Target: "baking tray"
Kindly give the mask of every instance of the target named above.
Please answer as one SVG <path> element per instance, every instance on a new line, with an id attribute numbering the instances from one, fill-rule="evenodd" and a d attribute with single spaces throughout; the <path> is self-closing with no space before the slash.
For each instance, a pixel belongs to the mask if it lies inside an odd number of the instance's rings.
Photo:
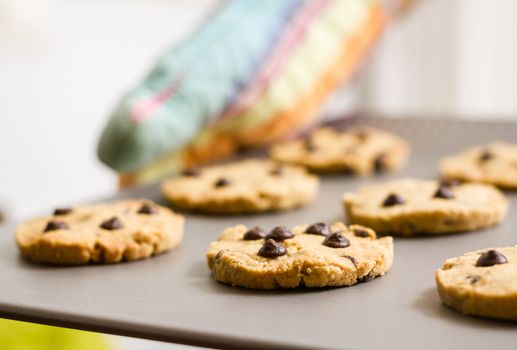
<path id="1" fill-rule="evenodd" d="M 413 151 L 409 165 L 400 173 L 366 178 L 343 176 L 324 176 L 319 198 L 312 204 L 302 209 L 283 213 L 227 217 L 188 215 L 184 243 L 172 252 L 143 261 L 113 265 L 96 265 L 80 267 L 53 267 L 30 264 L 21 259 L 14 243 L 12 227 L 3 229 L 0 236 L 0 317 L 186 344 L 219 348 L 286 349 L 290 348 L 351 349 L 396 348 L 400 349 L 449 348 L 487 349 L 495 345 L 500 349 L 517 347 L 517 324 L 463 316 L 443 306 L 435 290 L 434 271 L 447 259 L 475 249 L 516 244 L 517 239 L 517 222 L 516 193 L 507 193 L 513 202 L 505 222 L 494 228 L 477 232 L 428 238 L 396 238 L 395 243 L 395 261 L 392 269 L 383 277 L 354 287 L 273 291 L 258 291 L 235 288 L 217 283 L 211 279 L 205 260 L 205 250 L 209 242 L 216 239 L 222 229 L 235 224 L 260 225 L 269 228 L 280 224 L 288 226 L 319 221 L 331 222 L 343 218 L 340 200 L 341 194 L 369 182 L 408 176 L 431 178 L 437 176 L 437 161 L 443 156 L 466 146 L 498 139 L 513 141 L 517 140 L 517 124 L 507 123 L 452 121 L 425 119 L 380 119 L 360 118 L 350 123 L 367 124 L 391 130 L 410 140 Z M 159 188 L 155 185 L 126 192 L 107 198 L 146 197 L 161 201 Z"/>

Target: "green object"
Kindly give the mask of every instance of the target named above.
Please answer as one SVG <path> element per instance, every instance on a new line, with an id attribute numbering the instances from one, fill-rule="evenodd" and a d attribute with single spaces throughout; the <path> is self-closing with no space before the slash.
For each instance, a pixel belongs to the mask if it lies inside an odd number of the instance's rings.
<path id="1" fill-rule="evenodd" d="M 106 337 L 101 334 L 89 332 L 42 325 L 3 319 L 0 319 L 0 349 L 5 350 L 109 350 L 113 348 L 108 345 Z"/>

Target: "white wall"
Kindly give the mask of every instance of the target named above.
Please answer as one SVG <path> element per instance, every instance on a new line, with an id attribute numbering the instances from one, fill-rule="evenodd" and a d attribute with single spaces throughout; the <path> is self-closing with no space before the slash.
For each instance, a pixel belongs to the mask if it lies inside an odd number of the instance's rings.
<path id="1" fill-rule="evenodd" d="M 107 116 L 124 90 L 137 83 L 144 75 L 157 55 L 173 42 L 179 40 L 211 10 L 212 2 L 198 0 L 186 2 L 160 1 L 142 1 L 63 0 L 54 2 L 39 0 L 0 0 L 0 206 L 6 207 L 11 217 L 25 217 L 36 211 L 46 210 L 60 204 L 105 194 L 116 189 L 116 179 L 113 173 L 97 161 L 95 151 L 96 143 Z M 35 3 L 40 10 L 24 12 L 27 3 Z"/>
<path id="2" fill-rule="evenodd" d="M 364 105 L 369 109 L 386 114 L 438 114 L 468 116 L 484 118 L 515 118 L 517 114 L 517 41 L 515 34 L 517 30 L 517 0 L 420 0 L 409 15 L 394 23 L 387 32 L 379 48 L 368 76 Z"/>

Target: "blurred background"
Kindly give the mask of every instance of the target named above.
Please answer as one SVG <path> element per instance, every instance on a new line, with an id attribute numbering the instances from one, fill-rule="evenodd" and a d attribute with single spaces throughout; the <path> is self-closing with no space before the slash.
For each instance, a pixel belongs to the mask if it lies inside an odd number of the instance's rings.
<path id="1" fill-rule="evenodd" d="M 5 221 L 13 221 L 53 207 L 96 197 L 116 190 L 116 175 L 98 161 L 95 151 L 101 130 L 121 95 L 145 76 L 159 54 L 196 28 L 219 4 L 214 0 L 0 0 L 0 209 Z M 494 119 L 517 118 L 517 41 L 514 34 L 517 30 L 517 2 L 512 0 L 420 0 L 408 11 L 389 23 L 380 41 L 352 82 L 341 89 L 320 112 L 330 117 L 342 115 L 358 109 L 387 117 L 401 116 Z M 120 338 L 112 338 L 122 347 L 143 349 L 174 348 L 165 344 Z"/>

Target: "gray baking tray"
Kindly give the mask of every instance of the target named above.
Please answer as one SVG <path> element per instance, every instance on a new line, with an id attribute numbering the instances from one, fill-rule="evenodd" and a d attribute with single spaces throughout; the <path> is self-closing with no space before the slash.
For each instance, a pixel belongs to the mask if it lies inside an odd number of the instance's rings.
<path id="1" fill-rule="evenodd" d="M 259 225 L 269 228 L 279 224 L 288 225 L 343 219 L 340 195 L 368 182 L 408 176 L 431 178 L 437 175 L 437 161 L 443 156 L 466 146 L 498 139 L 513 141 L 517 140 L 517 124 L 503 123 L 408 119 L 359 119 L 349 123 L 369 124 L 391 130 L 411 140 L 413 152 L 410 162 L 400 173 L 366 178 L 343 176 L 324 176 L 319 200 L 302 209 L 284 213 L 229 217 L 187 215 L 186 235 L 183 244 L 172 252 L 143 261 L 108 266 L 98 265 L 79 267 L 53 267 L 30 264 L 20 258 L 13 239 L 12 227 L 2 230 L 0 237 L 0 317 L 179 343 L 219 348 L 287 349 L 292 348 L 349 349 L 396 348 L 400 349 L 449 348 L 487 349 L 497 345 L 498 349 L 517 349 L 517 324 L 463 316 L 443 306 L 435 290 L 434 271 L 446 259 L 474 249 L 515 244 L 517 240 L 517 213 L 515 193 L 507 193 L 513 202 L 505 222 L 494 228 L 477 232 L 429 238 L 395 239 L 395 265 L 384 277 L 352 287 L 330 289 L 273 291 L 257 291 L 235 288 L 213 282 L 205 263 L 205 250 L 209 242 L 215 239 L 223 228 L 234 224 Z M 157 185 L 111 196 L 107 199 L 136 196 L 161 200 Z"/>

